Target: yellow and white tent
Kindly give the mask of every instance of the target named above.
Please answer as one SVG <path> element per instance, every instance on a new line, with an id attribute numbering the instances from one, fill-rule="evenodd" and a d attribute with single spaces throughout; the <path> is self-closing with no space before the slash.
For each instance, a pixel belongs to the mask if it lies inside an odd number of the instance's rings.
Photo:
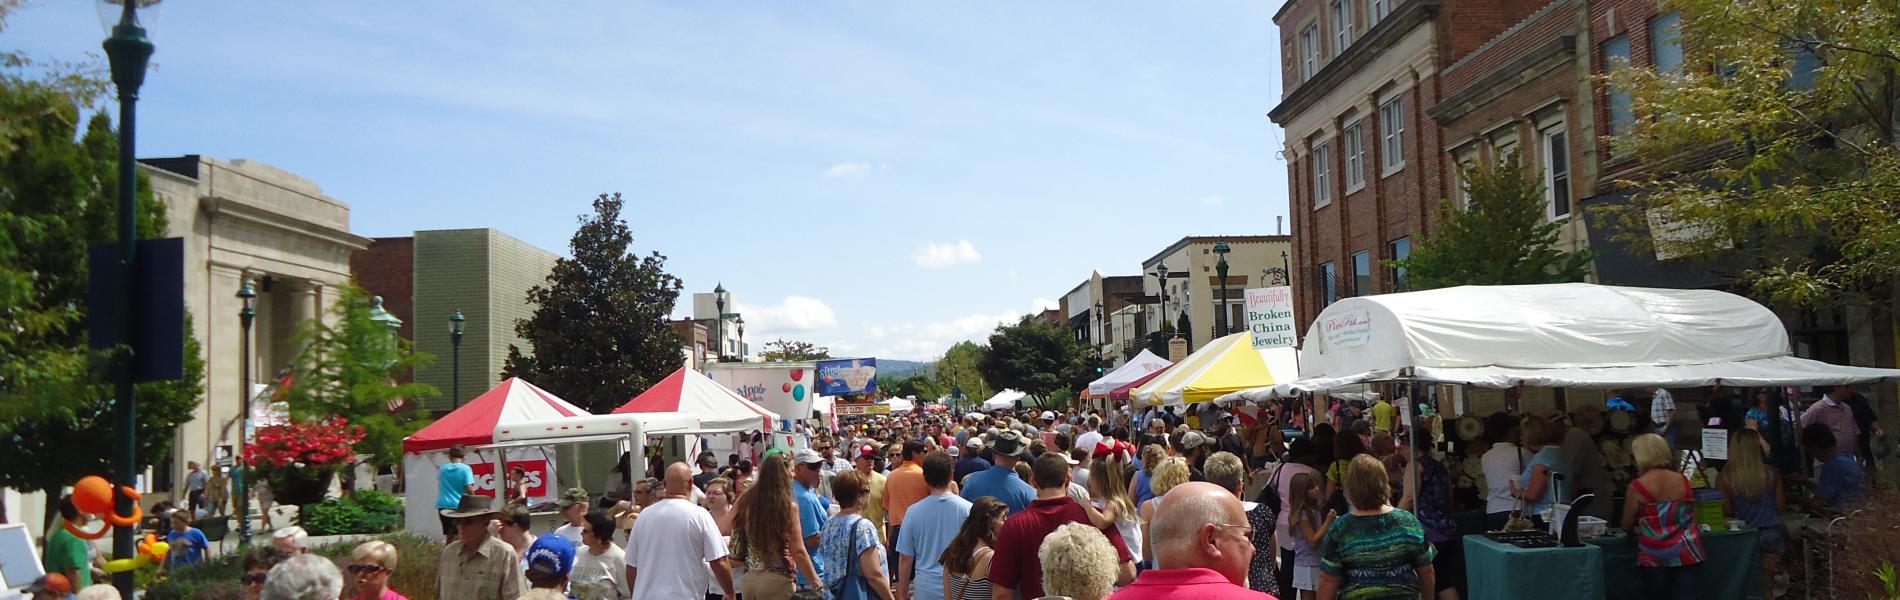
<path id="1" fill-rule="evenodd" d="M 1231 393 L 1299 380 L 1297 352 L 1294 348 L 1253 349 L 1251 332 L 1240 332 L 1217 339 L 1187 357 L 1159 376 L 1131 392 L 1131 399 L 1140 404 L 1171 406 L 1208 402 Z"/>

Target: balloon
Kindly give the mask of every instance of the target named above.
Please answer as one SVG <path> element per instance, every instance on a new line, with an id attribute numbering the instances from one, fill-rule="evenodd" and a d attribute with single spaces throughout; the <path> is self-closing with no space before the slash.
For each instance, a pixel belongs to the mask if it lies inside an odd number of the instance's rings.
<path id="1" fill-rule="evenodd" d="M 791 392 L 795 401 L 802 401 L 805 396 L 805 389 L 803 385 L 793 386 Z"/>
<path id="2" fill-rule="evenodd" d="M 170 546 L 167 542 L 158 541 L 155 535 L 147 533 L 137 547 L 137 552 L 133 558 L 111 560 L 104 565 L 103 570 L 109 573 L 114 573 L 135 570 L 162 560 L 169 552 Z"/>
<path id="3" fill-rule="evenodd" d="M 120 527 L 130 527 L 136 525 L 142 517 L 142 508 L 137 504 L 142 495 L 131 487 L 121 485 L 120 492 L 133 500 L 131 516 L 119 516 L 114 509 L 115 500 L 112 485 L 104 478 L 97 476 L 87 476 L 75 483 L 72 496 L 74 505 L 81 513 L 99 515 L 106 525 Z M 86 532 L 77 528 L 72 522 L 68 521 L 64 524 L 68 531 L 78 537 L 90 540 L 102 538 L 109 527 L 103 527 L 95 532 Z"/>
<path id="4" fill-rule="evenodd" d="M 790 378 L 794 381 L 801 381 L 803 373 L 802 369 L 794 369 L 790 371 Z"/>
<path id="5" fill-rule="evenodd" d="M 782 390 L 787 393 L 792 392 L 792 383 L 786 383 L 782 385 Z"/>

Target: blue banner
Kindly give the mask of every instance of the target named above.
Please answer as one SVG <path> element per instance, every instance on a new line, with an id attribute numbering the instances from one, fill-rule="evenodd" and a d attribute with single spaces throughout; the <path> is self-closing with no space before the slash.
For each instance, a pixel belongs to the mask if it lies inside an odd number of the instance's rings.
<path id="1" fill-rule="evenodd" d="M 815 370 L 817 375 L 816 390 L 818 394 L 829 396 L 862 395 L 874 394 L 877 390 L 875 358 L 863 358 L 859 359 L 829 360 L 816 362 Z"/>

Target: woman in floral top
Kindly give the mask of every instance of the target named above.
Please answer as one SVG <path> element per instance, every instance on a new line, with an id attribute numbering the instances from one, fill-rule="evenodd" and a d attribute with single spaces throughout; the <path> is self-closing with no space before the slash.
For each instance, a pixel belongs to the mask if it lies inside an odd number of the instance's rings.
<path id="1" fill-rule="evenodd" d="M 819 557 L 824 566 L 823 575 L 829 596 L 834 600 L 861 600 L 868 599 L 895 600 L 886 574 L 888 569 L 884 546 L 879 540 L 876 526 L 862 515 L 870 494 L 868 482 L 863 475 L 855 471 L 847 471 L 834 477 L 831 484 L 833 496 L 840 508 L 839 514 L 828 520 L 821 531 Z"/>
<path id="2" fill-rule="evenodd" d="M 1343 486 L 1352 511 L 1335 519 L 1322 540 L 1319 598 L 1351 600 L 1377 600 L 1420 597 L 1423 590 L 1435 590 L 1434 548 L 1426 539 L 1422 525 L 1411 513 L 1387 504 L 1391 493 L 1383 463 L 1367 454 L 1352 459 Z"/>

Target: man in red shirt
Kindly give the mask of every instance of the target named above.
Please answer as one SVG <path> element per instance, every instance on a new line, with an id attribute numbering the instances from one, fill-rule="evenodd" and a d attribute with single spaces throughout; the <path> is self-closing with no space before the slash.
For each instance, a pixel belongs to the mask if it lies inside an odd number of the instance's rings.
<path id="1" fill-rule="evenodd" d="M 1085 510 L 1067 495 L 1070 476 L 1068 459 L 1051 451 L 1033 462 L 1032 476 L 1037 488 L 1037 498 L 1023 510 L 1009 517 L 999 533 L 989 575 L 995 600 L 1044 597 L 1041 562 L 1038 553 L 1044 538 L 1065 523 L 1090 523 Z M 1123 585 L 1134 579 L 1133 558 L 1118 530 L 1113 526 L 1101 530 L 1116 550 L 1119 566 L 1116 585 Z M 1243 513 L 1241 523 L 1247 522 Z M 1241 574 L 1245 577 L 1245 563 Z"/>
<path id="2" fill-rule="evenodd" d="M 1251 527 L 1240 501 L 1229 491 L 1210 483 L 1192 482 L 1172 488 L 1156 509 L 1150 528 L 1157 568 L 1146 571 L 1130 585 L 1110 596 L 1109 600 L 1273 600 L 1273 596 L 1247 588 L 1249 565 L 1254 552 Z"/>

